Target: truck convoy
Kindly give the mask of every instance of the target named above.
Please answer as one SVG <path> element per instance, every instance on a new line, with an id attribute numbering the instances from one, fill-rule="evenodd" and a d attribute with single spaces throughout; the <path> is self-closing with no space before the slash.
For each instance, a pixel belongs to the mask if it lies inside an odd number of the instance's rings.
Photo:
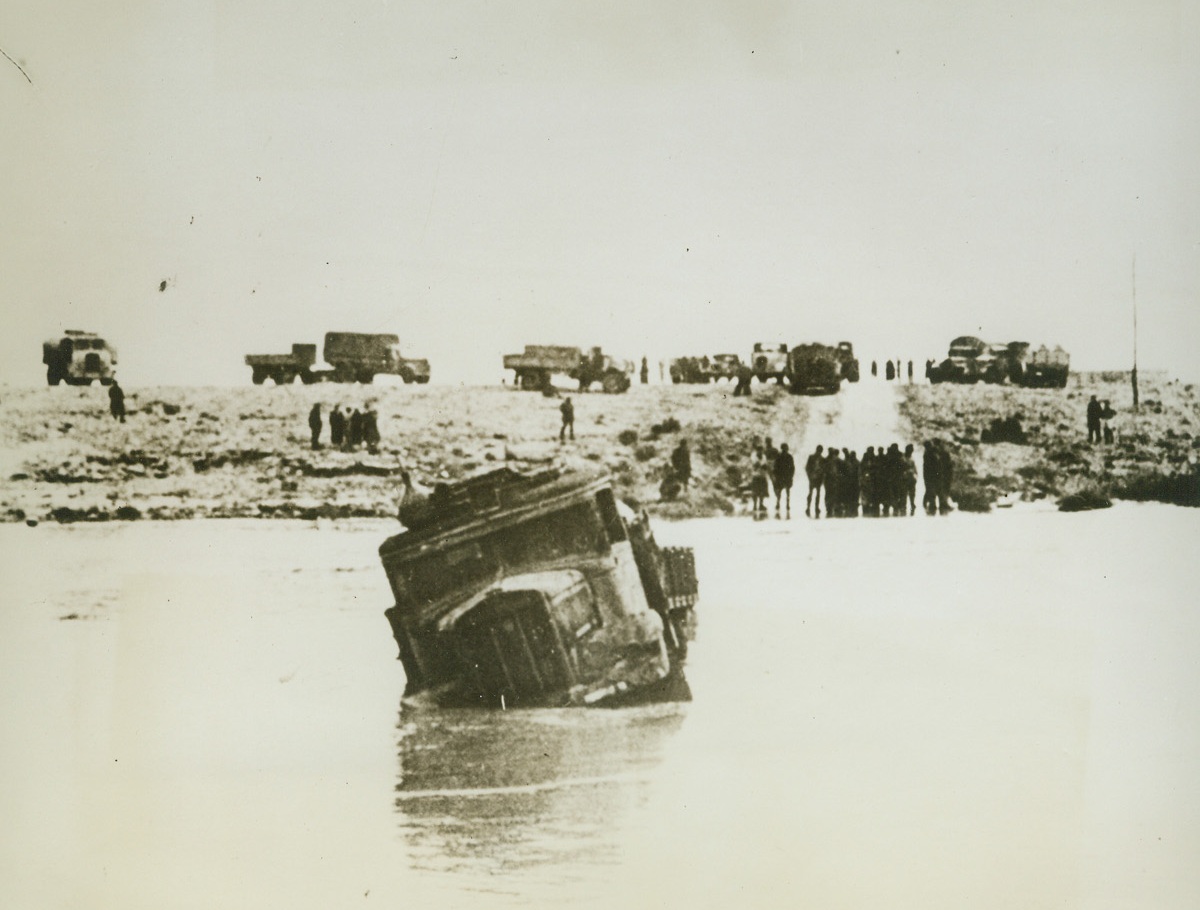
<path id="1" fill-rule="evenodd" d="M 513 370 L 516 387 L 527 390 L 545 390 L 551 388 L 551 377 L 556 374 L 566 376 L 578 382 L 580 391 L 586 391 L 594 383 L 599 382 L 605 393 L 621 393 L 628 390 L 635 367 L 632 361 L 620 360 L 604 354 L 599 346 L 593 347 L 586 353 L 579 347 L 550 345 L 526 345 L 523 353 L 504 355 L 503 362 L 505 370 Z"/>
<path id="2" fill-rule="evenodd" d="M 947 357 L 940 363 L 931 366 L 927 372 L 930 382 L 976 383 L 980 381 L 993 384 L 1009 383 L 1026 387 L 1065 387 L 1069 373 L 1069 354 L 1059 346 L 1049 350 L 1044 344 L 1034 351 L 1028 342 L 1012 342 L 1005 344 L 989 344 L 974 336 L 961 336 L 951 341 Z"/>
<path id="3" fill-rule="evenodd" d="M 754 344 L 750 360 L 751 369 L 755 377 L 761 382 L 766 382 L 771 379 L 775 379 L 780 385 L 785 381 L 789 367 L 789 349 L 786 344 L 758 342 Z"/>
<path id="4" fill-rule="evenodd" d="M 246 355 L 245 362 L 252 370 L 252 383 L 259 385 L 270 379 L 276 384 L 290 384 L 298 378 L 305 384 L 322 381 L 371 383 L 376 375 L 397 375 L 406 383 L 427 383 L 430 378 L 429 360 L 406 358 L 401 353 L 397 335 L 338 332 L 328 332 L 324 337 L 323 359 L 328 368 L 318 368 L 316 362 L 317 347 L 313 344 L 293 344 L 291 354 Z"/>
<path id="5" fill-rule="evenodd" d="M 859 366 L 850 342 L 841 342 L 836 346 L 814 343 L 797 345 L 790 350 L 788 361 L 788 378 L 792 392 L 800 394 L 835 394 L 840 388 L 842 380 L 856 383 L 859 379 Z"/>
<path id="6" fill-rule="evenodd" d="M 688 356 L 671 359 L 669 366 L 670 377 L 673 383 L 702 384 L 725 379 L 736 380 L 743 363 L 737 354 L 718 354 L 711 356 Z"/>
<path id="7" fill-rule="evenodd" d="M 67 330 L 62 336 L 43 342 L 43 362 L 47 367 L 47 380 L 49 385 L 56 386 L 63 382 L 69 385 L 89 385 L 97 379 L 103 385 L 112 385 L 117 359 L 117 351 L 101 337 L 94 333 L 76 330 Z"/>

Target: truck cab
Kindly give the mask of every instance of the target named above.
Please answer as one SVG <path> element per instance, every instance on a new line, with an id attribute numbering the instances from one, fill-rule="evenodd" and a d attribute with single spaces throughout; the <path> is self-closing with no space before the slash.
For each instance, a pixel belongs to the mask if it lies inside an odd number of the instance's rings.
<path id="1" fill-rule="evenodd" d="M 103 385 L 111 385 L 114 379 L 117 360 L 117 351 L 96 333 L 68 329 L 63 335 L 43 343 L 43 362 L 47 367 L 47 381 L 49 385 L 56 386 L 63 382 L 69 385 L 89 385 L 97 379 Z"/>

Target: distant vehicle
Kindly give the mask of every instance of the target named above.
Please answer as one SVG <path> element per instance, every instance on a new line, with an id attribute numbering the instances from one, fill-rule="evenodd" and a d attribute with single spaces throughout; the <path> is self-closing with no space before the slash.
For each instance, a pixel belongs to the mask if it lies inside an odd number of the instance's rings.
<path id="1" fill-rule="evenodd" d="M 49 385 L 56 386 L 63 382 L 69 385 L 89 385 L 97 379 L 103 385 L 112 385 L 117 359 L 117 351 L 96 333 L 68 329 L 63 335 L 43 343 L 43 362 L 47 367 L 47 380 Z"/>
<path id="2" fill-rule="evenodd" d="M 857 383 L 860 378 L 859 360 L 854 356 L 852 344 L 848 341 L 840 341 L 836 347 L 836 355 L 841 365 L 841 374 L 843 378 L 852 383 Z"/>
<path id="3" fill-rule="evenodd" d="M 427 383 L 430 378 L 429 360 L 402 357 L 398 336 L 391 334 L 328 332 L 324 339 L 323 359 L 329 368 L 316 368 L 316 344 L 293 344 L 291 354 L 246 355 L 245 362 L 252 370 L 252 383 L 261 385 L 269 378 L 276 384 L 290 384 L 298 378 L 305 384 L 322 381 L 371 383 L 376 375 L 397 375 L 406 383 Z"/>
<path id="4" fill-rule="evenodd" d="M 632 361 L 617 359 L 604 354 L 599 346 L 593 347 L 586 353 L 579 347 L 551 345 L 526 345 L 523 353 L 504 355 L 503 362 L 505 370 L 514 370 L 516 387 L 527 390 L 544 390 L 552 387 L 552 375 L 562 375 L 578 382 L 580 392 L 588 390 L 592 384 L 598 382 L 605 393 L 622 393 L 628 390 L 635 367 Z"/>
<path id="5" fill-rule="evenodd" d="M 789 353 L 788 376 L 792 392 L 799 394 L 832 394 L 838 392 L 844 375 L 843 356 L 837 348 L 819 343 L 809 343 L 794 346 Z"/>
<path id="6" fill-rule="evenodd" d="M 382 543 L 378 552 L 396 601 L 386 612 L 406 676 L 405 700 L 433 706 L 499 708 L 555 706 L 611 706 L 647 701 L 688 699 L 682 668 L 694 630 L 694 607 L 699 595 L 692 549 L 657 546 L 646 517 L 616 499 L 609 477 L 596 471 L 523 473 L 501 469 L 419 494 L 406 476 L 399 516 L 406 529 Z"/>
<path id="7" fill-rule="evenodd" d="M 718 354 L 712 356 L 704 355 L 699 357 L 687 356 L 673 359 L 670 363 L 669 371 L 673 384 L 686 383 L 690 384 L 705 383 L 726 379 L 735 380 L 743 363 L 737 354 Z"/>
<path id="8" fill-rule="evenodd" d="M 789 367 L 789 349 L 787 344 L 765 343 L 760 342 L 754 344 L 750 362 L 751 369 L 760 382 L 766 382 L 770 379 L 774 379 L 781 384 L 785 381 Z"/>
<path id="9" fill-rule="evenodd" d="M 1052 350 L 1043 345 L 1033 351 L 1029 343 L 1016 341 L 1003 344 L 989 344 L 973 336 L 961 336 L 951 342 L 947 358 L 930 369 L 928 378 L 933 382 L 1012 384 L 1027 387 L 1065 387 L 1069 373 L 1069 354 L 1058 345 Z"/>

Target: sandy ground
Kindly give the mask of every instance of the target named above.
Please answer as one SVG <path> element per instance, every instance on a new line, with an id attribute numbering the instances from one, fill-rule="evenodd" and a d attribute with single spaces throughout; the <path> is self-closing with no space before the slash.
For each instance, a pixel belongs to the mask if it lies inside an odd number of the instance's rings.
<path id="1" fill-rule="evenodd" d="M 0 515 L 6 520 L 89 520 L 210 517 L 389 517 L 395 515 L 402 467 L 425 485 L 506 465 L 520 471 L 549 466 L 600 466 L 611 472 L 620 494 L 660 515 L 679 517 L 727 514 L 740 508 L 750 442 L 756 434 L 799 444 L 808 418 L 809 402 L 778 387 L 755 385 L 751 399 L 731 397 L 732 386 L 634 386 L 626 395 L 574 394 L 576 440 L 559 444 L 560 399 L 506 387 L 324 386 L 127 389 L 127 422 L 113 421 L 104 388 L 3 388 L 0 393 L 6 419 L 0 435 Z M 327 446 L 313 451 L 306 416 L 316 402 L 327 416 L 332 407 L 377 407 L 382 440 L 378 451 L 334 451 Z M 691 447 L 695 486 L 676 502 L 659 503 L 658 485 L 671 451 L 685 437 Z"/>
<path id="2" fill-rule="evenodd" d="M 1088 373 L 1072 375 L 1066 389 L 1030 389 L 985 385 L 902 385 L 900 409 L 912 439 L 921 441 L 938 436 L 950 442 L 956 469 L 954 497 L 961 508 L 984 511 L 997 501 L 1053 499 L 1099 505 L 1114 498 L 1200 506 L 1200 400 L 1194 387 L 1160 374 L 1143 375 L 1139 380 L 1140 407 L 1134 412 L 1129 374 Z M 1115 436 L 1111 444 L 1088 445 L 1085 410 L 1092 394 L 1109 401 L 1116 414 L 1109 422 Z M 1016 417 L 1025 435 L 1024 443 L 984 443 L 980 440 L 993 421 Z"/>

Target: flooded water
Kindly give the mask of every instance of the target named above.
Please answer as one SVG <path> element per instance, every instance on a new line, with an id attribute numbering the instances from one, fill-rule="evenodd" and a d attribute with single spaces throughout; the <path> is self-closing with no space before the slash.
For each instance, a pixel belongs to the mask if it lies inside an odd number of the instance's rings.
<path id="1" fill-rule="evenodd" d="M 393 525 L 206 522 L 0 529 L 5 590 L 0 619 L 0 819 L 0 906 L 7 908 L 245 908 L 627 906 L 631 907 L 1186 908 L 1200 895 L 1200 607 L 1200 565 L 1194 557 L 1200 512 L 1152 506 L 1123 506 L 1091 515 L 1019 510 L 990 516 L 832 521 L 727 519 L 656 525 L 660 542 L 696 546 L 703 602 L 688 669 L 693 702 L 609 711 L 415 712 L 400 706 L 404 679 L 382 610 L 391 602 L 375 551 Z"/>

